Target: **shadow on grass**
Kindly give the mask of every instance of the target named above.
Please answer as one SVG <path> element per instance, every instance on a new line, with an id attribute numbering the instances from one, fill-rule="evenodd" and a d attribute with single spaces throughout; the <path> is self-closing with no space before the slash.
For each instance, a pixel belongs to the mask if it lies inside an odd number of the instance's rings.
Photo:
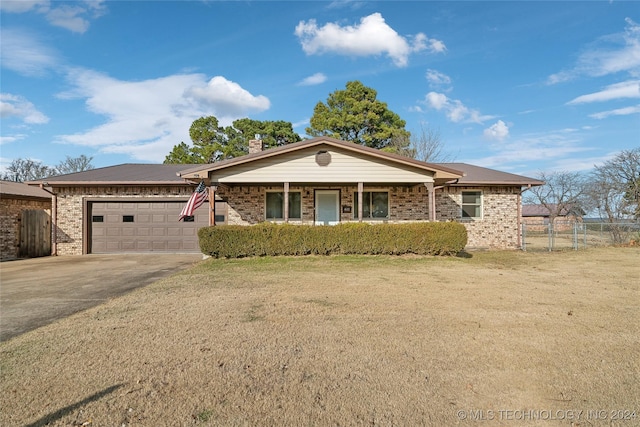
<path id="1" fill-rule="evenodd" d="M 97 400 L 113 392 L 125 384 L 118 384 L 107 388 L 73 404 L 60 409 L 58 411 L 48 414 L 36 421 L 26 426 L 27 427 L 43 427 L 53 422 L 62 418 L 77 409 L 89 403 Z"/>
<path id="2" fill-rule="evenodd" d="M 462 251 L 456 254 L 457 259 L 458 258 L 462 258 L 467 259 L 473 258 L 473 255 L 468 252 L 464 251 Z"/>

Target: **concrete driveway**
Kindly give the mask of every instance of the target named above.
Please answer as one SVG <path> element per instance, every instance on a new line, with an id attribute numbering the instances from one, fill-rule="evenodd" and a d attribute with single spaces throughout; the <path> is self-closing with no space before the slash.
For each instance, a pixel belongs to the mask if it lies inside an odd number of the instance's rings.
<path id="1" fill-rule="evenodd" d="M 0 342 L 11 338 L 77 312 L 100 304 L 111 298 L 124 294 L 132 290 L 149 284 L 177 271 L 188 268 L 202 259 L 202 254 L 128 254 L 124 255 L 95 255 L 48 257 L 10 261 L 0 263 Z"/>

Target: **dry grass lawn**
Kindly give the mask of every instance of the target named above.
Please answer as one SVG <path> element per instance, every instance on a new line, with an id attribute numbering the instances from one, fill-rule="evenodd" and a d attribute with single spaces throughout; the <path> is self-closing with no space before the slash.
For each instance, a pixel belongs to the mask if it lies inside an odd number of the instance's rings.
<path id="1" fill-rule="evenodd" d="M 0 344 L 0 425 L 108 426 L 255 425 L 434 425 L 640 426 L 640 248 L 600 248 L 556 253 L 475 252 L 466 258 L 404 257 L 320 257 L 211 260 L 125 296 Z"/>

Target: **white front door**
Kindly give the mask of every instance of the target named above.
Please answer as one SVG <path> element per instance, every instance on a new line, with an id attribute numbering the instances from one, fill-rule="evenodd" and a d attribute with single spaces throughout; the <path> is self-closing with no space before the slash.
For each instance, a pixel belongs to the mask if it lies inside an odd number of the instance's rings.
<path id="1" fill-rule="evenodd" d="M 315 193 L 315 211 L 316 215 L 315 222 L 316 225 L 334 225 L 339 223 L 339 190 L 317 190 Z"/>

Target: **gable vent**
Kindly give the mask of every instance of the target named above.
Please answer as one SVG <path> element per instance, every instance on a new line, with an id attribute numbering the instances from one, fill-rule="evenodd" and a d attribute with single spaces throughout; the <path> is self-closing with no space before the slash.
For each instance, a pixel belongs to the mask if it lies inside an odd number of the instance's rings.
<path id="1" fill-rule="evenodd" d="M 324 150 L 317 152 L 315 157 L 316 163 L 320 166 L 326 166 L 330 164 L 331 162 L 331 154 L 328 152 Z"/>

